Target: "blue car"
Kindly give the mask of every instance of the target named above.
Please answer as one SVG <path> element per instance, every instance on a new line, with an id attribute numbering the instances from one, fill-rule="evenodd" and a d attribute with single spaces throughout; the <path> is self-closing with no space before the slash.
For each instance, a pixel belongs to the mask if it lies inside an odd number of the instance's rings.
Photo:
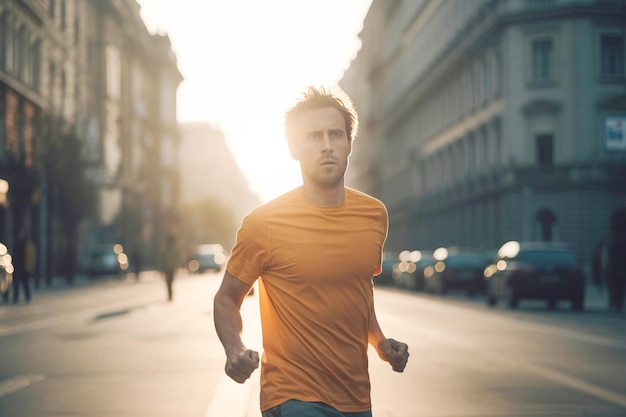
<path id="1" fill-rule="evenodd" d="M 203 273 L 208 271 L 219 272 L 221 271 L 226 262 L 227 256 L 220 244 L 203 244 L 198 246 L 197 250 L 188 263 L 188 269 L 193 273 Z"/>

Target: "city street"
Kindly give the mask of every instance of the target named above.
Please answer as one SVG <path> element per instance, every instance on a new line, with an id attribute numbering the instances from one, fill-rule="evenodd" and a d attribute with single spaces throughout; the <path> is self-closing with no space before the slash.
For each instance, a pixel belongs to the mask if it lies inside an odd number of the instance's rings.
<path id="1" fill-rule="evenodd" d="M 212 298 L 219 284 L 220 274 L 182 275 L 175 282 L 173 302 L 167 303 L 165 285 L 155 272 L 145 272 L 140 281 L 111 279 L 94 282 L 81 281 L 74 287 L 35 291 L 32 304 L 0 305 L 0 417 L 258 417 L 258 374 L 241 386 L 223 375 L 224 355 L 212 323 Z M 574 417 L 624 417 L 626 407 L 626 314 L 608 313 L 602 308 L 590 308 L 583 312 L 572 312 L 565 304 L 550 312 L 543 304 L 524 303 L 514 312 L 500 306 L 490 309 L 480 297 L 469 299 L 460 296 L 438 297 L 377 286 L 375 295 L 379 320 L 387 336 L 409 343 L 410 359 L 406 371 L 398 375 L 371 350 L 373 414 L 377 417 Z M 249 347 L 261 350 L 256 294 L 248 297 L 243 306 L 245 339 Z"/>

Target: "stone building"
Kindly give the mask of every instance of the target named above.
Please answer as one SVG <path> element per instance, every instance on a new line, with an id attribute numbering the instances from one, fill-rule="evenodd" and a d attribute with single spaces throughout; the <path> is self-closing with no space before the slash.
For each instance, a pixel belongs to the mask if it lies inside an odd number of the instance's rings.
<path id="1" fill-rule="evenodd" d="M 182 79 L 168 37 L 150 34 L 139 16 L 139 6 L 135 0 L 1 0 L 0 5 L 0 179 L 15 177 L 18 172 L 31 170 L 33 152 L 45 149 L 47 141 L 44 125 L 47 118 L 56 117 L 82 141 L 83 158 L 89 165 L 87 175 L 98 192 L 96 215 L 82 224 L 79 247 L 83 247 L 121 233 L 114 227 L 121 213 L 132 211 L 142 214 L 143 238 L 151 242 L 160 233 L 159 228 L 177 200 L 178 180 L 176 151 L 178 140 L 175 93 Z M 25 189 L 9 181 L 10 204 L 0 208 L 0 241 L 11 243 L 18 227 L 26 227 L 37 245 L 40 276 L 55 274 L 60 264 L 67 264 L 65 253 L 68 243 L 58 237 L 55 218 L 63 209 L 50 196 L 45 172 L 20 203 L 16 193 Z"/>
<path id="2" fill-rule="evenodd" d="M 359 138 L 352 159 L 348 183 L 384 200 L 390 216 L 389 249 L 432 249 L 443 245 L 492 250 L 508 240 L 564 241 L 570 244 L 587 264 L 597 242 L 608 237 L 611 217 L 626 205 L 626 119 L 625 46 L 626 4 L 620 0 L 477 0 L 457 1 L 435 0 L 374 0 L 363 24 L 361 49 L 340 83 L 353 97 L 361 118 Z"/>

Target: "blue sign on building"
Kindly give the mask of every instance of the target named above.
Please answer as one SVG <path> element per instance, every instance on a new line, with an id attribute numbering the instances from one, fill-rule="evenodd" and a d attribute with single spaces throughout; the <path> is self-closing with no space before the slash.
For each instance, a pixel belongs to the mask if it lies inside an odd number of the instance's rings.
<path id="1" fill-rule="evenodd" d="M 617 150 L 626 151 L 626 116 L 614 116 L 606 118 L 605 129 L 605 143 L 606 149 L 610 151 Z"/>

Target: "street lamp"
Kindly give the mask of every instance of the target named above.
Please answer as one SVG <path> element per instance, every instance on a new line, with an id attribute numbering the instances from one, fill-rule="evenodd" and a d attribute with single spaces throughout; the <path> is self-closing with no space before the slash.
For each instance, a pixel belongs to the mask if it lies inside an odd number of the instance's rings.
<path id="1" fill-rule="evenodd" d="M 8 181 L 4 179 L 0 179 L 0 206 L 5 207 L 7 206 L 7 196 L 9 189 L 9 183 Z"/>

